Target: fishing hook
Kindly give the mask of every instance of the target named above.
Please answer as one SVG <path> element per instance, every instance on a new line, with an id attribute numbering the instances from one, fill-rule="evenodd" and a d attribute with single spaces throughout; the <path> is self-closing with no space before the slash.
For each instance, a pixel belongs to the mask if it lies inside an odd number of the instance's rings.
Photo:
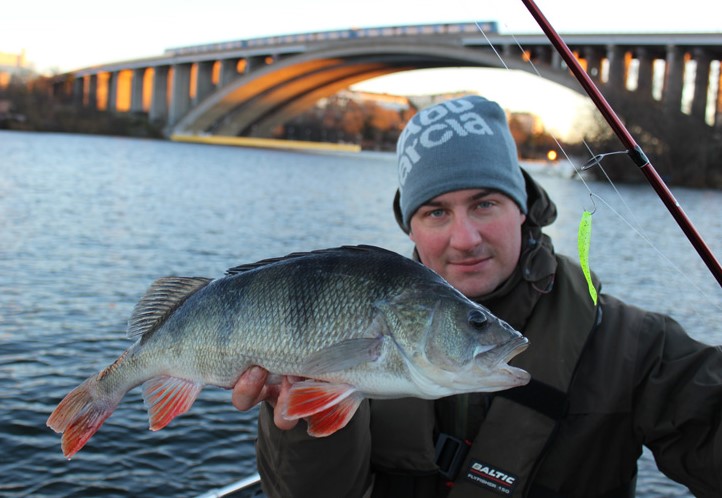
<path id="1" fill-rule="evenodd" d="M 594 215 L 597 209 L 597 206 L 595 201 L 594 198 L 597 195 L 592 192 L 590 192 L 589 195 L 590 198 L 592 203 L 592 208 L 593 209 L 589 210 L 590 215 Z"/>

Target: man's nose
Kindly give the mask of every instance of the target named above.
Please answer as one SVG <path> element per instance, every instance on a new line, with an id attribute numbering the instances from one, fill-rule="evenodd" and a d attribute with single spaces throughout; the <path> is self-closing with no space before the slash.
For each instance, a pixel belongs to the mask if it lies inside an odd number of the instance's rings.
<path id="1" fill-rule="evenodd" d="M 455 249 L 462 250 L 469 250 L 481 243 L 482 239 L 481 234 L 478 228 L 468 216 L 464 214 L 456 214 L 454 217 L 454 222 L 451 229 L 450 245 Z"/>

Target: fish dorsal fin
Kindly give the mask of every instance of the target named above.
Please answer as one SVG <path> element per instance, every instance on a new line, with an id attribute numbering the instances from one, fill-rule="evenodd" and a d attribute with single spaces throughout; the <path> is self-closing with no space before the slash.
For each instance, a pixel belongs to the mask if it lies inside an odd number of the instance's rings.
<path id="1" fill-rule="evenodd" d="M 227 269 L 225 273 L 228 276 L 236 275 L 242 273 L 266 266 L 274 263 L 304 256 L 309 253 L 294 253 L 281 257 L 270 258 L 251 263 L 243 264 Z"/>
<path id="2" fill-rule="evenodd" d="M 163 277 L 153 282 L 144 296 L 136 305 L 129 321 L 128 336 L 132 338 L 144 335 L 156 329 L 176 309 L 189 297 L 200 289 L 206 286 L 212 279 L 201 277 Z"/>
<path id="3" fill-rule="evenodd" d="M 265 259 L 255 262 L 236 266 L 226 270 L 226 275 L 230 276 L 253 270 L 261 267 L 284 261 L 305 257 L 327 255 L 337 255 L 354 253 L 358 254 L 362 253 L 373 254 L 386 254 L 393 255 L 397 257 L 401 256 L 386 249 L 374 246 L 366 245 L 357 245 L 355 246 L 345 246 L 323 249 L 305 252 L 295 252 L 285 256 Z"/>

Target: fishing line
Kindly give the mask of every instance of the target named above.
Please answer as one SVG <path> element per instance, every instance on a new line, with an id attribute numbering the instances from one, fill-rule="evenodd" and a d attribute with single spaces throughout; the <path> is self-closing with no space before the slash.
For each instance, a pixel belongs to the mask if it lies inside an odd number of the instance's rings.
<path id="1" fill-rule="evenodd" d="M 586 280 L 590 297 L 596 306 L 598 298 L 597 292 L 592 280 L 589 262 L 589 257 L 591 246 L 592 222 L 592 216 L 596 210 L 596 205 L 594 202 L 594 193 L 582 176 L 580 171 L 571 159 L 555 134 L 550 133 L 550 135 L 568 162 L 569 162 L 589 193 L 593 206 L 591 211 L 586 209 L 583 212 L 579 223 L 577 235 L 577 247 L 579 262 Z M 499 52 L 495 48 L 478 23 L 475 24 L 481 32 L 488 44 L 492 49 L 501 63 L 507 71 L 511 71 Z M 542 77 L 530 58 L 523 57 L 533 70 L 538 77 Z M 524 49 L 514 34 L 511 35 L 522 54 L 526 54 Z M 587 148 L 591 148 L 584 142 Z"/>
<path id="2" fill-rule="evenodd" d="M 618 151 L 593 155 L 595 154 L 593 152 L 586 141 L 582 141 L 588 151 L 593 157 L 582 166 L 580 170 L 585 171 L 595 166 L 597 166 L 603 174 L 607 181 L 612 187 L 618 197 L 625 207 L 630 216 L 635 219 L 636 226 L 641 226 L 636 218 L 634 212 L 628 204 L 614 183 L 606 172 L 601 163 L 601 159 L 610 155 L 623 154 L 627 154 L 627 151 Z M 651 241 L 645 237 L 644 238 L 651 244 Z M 600 200 L 604 200 L 600 196 Z"/>
<path id="3" fill-rule="evenodd" d="M 567 153 L 554 133 L 549 133 L 552 138 L 558 147 L 586 188 L 591 195 L 592 191 L 587 183 L 581 174 L 584 169 L 579 170 Z M 501 63 L 507 71 L 511 71 L 501 55 L 496 49 L 482 29 L 477 21 L 476 25 L 484 37 L 487 43 L 493 51 Z M 538 77 L 543 78 L 543 77 L 534 64 L 530 57 L 526 61 Z M 512 32 L 511 36 L 522 54 L 526 52 L 516 36 Z M 583 141 L 584 144 L 591 153 L 591 149 L 587 143 Z"/>
<path id="4" fill-rule="evenodd" d="M 650 247 L 667 265 L 678 273 L 689 284 L 698 291 L 702 297 L 720 311 L 722 311 L 722 305 L 716 303 L 704 289 L 698 284 L 692 280 L 688 273 L 685 272 L 662 252 L 643 231 L 642 226 L 634 212 L 622 195 L 603 167 L 600 161 L 606 156 L 618 154 L 627 154 L 626 150 L 594 155 L 589 161 L 582 166 L 582 171 L 588 170 L 595 166 L 598 167 L 614 190 L 617 196 L 622 203 L 628 214 L 634 222 L 634 224 L 615 209 L 599 195 L 590 193 L 590 196 L 596 197 L 613 213 L 620 219 L 626 223 L 628 227 Z M 585 141 L 584 144 L 592 155 L 591 149 Z"/>
<path id="5" fill-rule="evenodd" d="M 722 311 L 722 306 L 712 301 L 710 295 L 691 279 L 689 275 L 667 257 L 642 230 L 640 225 L 633 211 L 602 166 L 601 161 L 607 156 L 619 154 L 629 154 L 629 151 L 617 151 L 595 154 L 586 140 L 581 140 L 591 157 L 585 164 L 578 168 L 554 133 L 548 132 L 563 155 L 572 167 L 588 192 L 592 203 L 592 210 L 584 209 L 580 220 L 577 237 L 577 242 L 580 264 L 588 284 L 590 296 L 596 305 L 597 299 L 596 290 L 592 285 L 588 259 L 591 245 L 592 217 L 597 209 L 594 199 L 598 199 L 631 229 L 638 236 L 647 243 L 657 255 L 681 276 L 716 308 Z M 599 168 L 633 220 L 634 224 L 615 209 L 599 195 L 594 193 L 581 173 L 595 167 Z M 502 65 L 508 71 L 512 70 L 488 37 L 477 21 L 476 26 Z M 544 78 L 529 57 L 522 57 L 538 77 Z M 512 38 L 522 54 L 527 53 L 515 35 L 511 33 Z"/>
<path id="6" fill-rule="evenodd" d="M 698 291 L 700 295 L 705 297 L 707 301 L 722 312 L 722 306 L 713 301 L 707 292 L 698 284 L 692 280 L 688 273 L 685 272 L 660 250 L 645 233 L 639 220 L 633 209 L 628 204 L 623 196 L 607 173 L 602 164 L 602 160 L 608 156 L 624 154 L 628 155 L 629 151 L 624 150 L 595 154 L 587 142 L 583 140 L 582 142 L 587 149 L 591 157 L 585 164 L 580 167 L 581 171 L 586 171 L 596 166 L 602 173 L 615 192 L 618 199 L 620 200 L 633 223 L 623 215 L 616 210 L 606 201 L 600 196 L 590 192 L 590 197 L 596 197 L 610 210 L 620 219 L 626 223 L 628 227 L 650 247 L 670 268 L 674 270 L 689 284 Z"/>
<path id="7" fill-rule="evenodd" d="M 613 132 L 625 146 L 630 157 L 658 196 L 663 202 L 668 210 L 719 284 L 722 288 L 722 266 L 684 211 L 681 206 L 645 154 L 642 149 L 636 142 L 612 107 L 606 100 L 575 55 L 549 22 L 533 0 L 521 0 L 527 9 L 566 64 L 576 80 L 584 89 Z"/>
<path id="8" fill-rule="evenodd" d="M 608 209 L 621 220 L 638 236 L 649 245 L 650 248 L 654 250 L 657 255 L 673 269 L 683 277 L 690 285 L 696 289 L 703 298 L 719 311 L 722 311 L 722 306 L 714 301 L 707 291 L 694 282 L 687 273 L 686 273 L 671 260 L 660 250 L 652 242 L 639 227 L 633 224 L 619 212 L 608 202 L 602 197 L 596 194 L 590 194 L 595 197 Z"/>
<path id="9" fill-rule="evenodd" d="M 501 56 L 491 42 L 487 36 L 483 29 L 477 21 L 476 24 L 475 22 L 477 28 L 481 33 L 484 37 L 487 43 L 496 55 L 499 60 L 506 70 L 510 70 Z"/>

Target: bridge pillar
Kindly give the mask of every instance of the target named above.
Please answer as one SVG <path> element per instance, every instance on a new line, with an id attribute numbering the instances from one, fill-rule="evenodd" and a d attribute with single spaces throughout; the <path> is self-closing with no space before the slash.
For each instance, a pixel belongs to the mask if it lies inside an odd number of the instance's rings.
<path id="1" fill-rule="evenodd" d="M 72 100 L 74 104 L 80 107 L 84 106 L 83 105 L 84 91 L 85 82 L 83 77 L 79 78 L 75 78 L 73 81 L 72 96 Z"/>
<path id="2" fill-rule="evenodd" d="M 501 50 L 503 60 L 512 60 L 520 55 L 517 47 L 510 44 L 503 44 Z M 518 50 L 513 50 L 515 48 Z"/>
<path id="3" fill-rule="evenodd" d="M 256 69 L 265 65 L 265 56 L 253 56 L 246 59 L 244 74 L 251 72 Z"/>
<path id="4" fill-rule="evenodd" d="M 107 88 L 107 98 L 106 111 L 111 112 L 116 111 L 117 107 L 118 74 L 119 72 L 116 71 L 108 73 Z"/>
<path id="5" fill-rule="evenodd" d="M 682 48 L 671 45 L 667 47 L 667 52 L 665 70 L 665 76 L 662 100 L 666 107 L 673 111 L 679 111 L 681 108 L 681 101 L 683 85 L 684 71 L 684 60 Z"/>
<path id="6" fill-rule="evenodd" d="M 174 126 L 186 112 L 187 113 L 191 106 L 190 91 L 190 76 L 192 63 L 183 63 L 173 65 L 173 74 L 171 86 L 171 100 L 168 115 L 168 126 Z"/>
<path id="7" fill-rule="evenodd" d="M 196 92 L 194 102 L 196 104 L 202 101 L 206 97 L 212 93 L 214 89 L 213 78 L 213 71 L 214 61 L 203 61 L 198 63 L 197 62 L 196 81 L 195 85 L 196 87 Z"/>
<path id="8" fill-rule="evenodd" d="M 718 128 L 718 129 L 722 129 L 722 71 L 721 69 L 718 79 L 717 93 L 715 113 L 714 120 L 714 126 Z M 719 66 L 722 68 L 722 64 Z"/>
<path id="9" fill-rule="evenodd" d="M 532 51 L 532 62 L 536 63 L 536 61 L 539 61 L 546 65 L 551 65 L 551 56 L 552 52 L 551 47 L 547 47 L 541 46 L 543 47 L 538 47 Z"/>
<path id="10" fill-rule="evenodd" d="M 223 87 L 230 83 L 238 76 L 237 67 L 239 59 L 237 58 L 230 59 L 224 59 L 220 61 L 221 65 L 219 83 L 219 87 Z"/>
<path id="11" fill-rule="evenodd" d="M 691 109 L 691 115 L 696 118 L 704 122 L 705 121 L 707 104 L 707 94 L 709 83 L 711 58 L 707 51 L 702 48 L 696 48 L 693 52 L 693 56 L 696 63 L 696 67 L 694 89 L 693 99 Z"/>
<path id="12" fill-rule="evenodd" d="M 97 103 L 98 96 L 97 92 L 98 88 L 98 78 L 97 74 L 93 74 L 89 76 L 88 95 L 88 108 L 94 110 L 98 108 L 98 101 Z"/>
<path id="13" fill-rule="evenodd" d="M 141 113 L 143 110 L 143 104 L 144 76 L 147 68 L 137 68 L 133 70 L 131 88 L 131 97 L 130 112 L 135 113 Z"/>
<path id="14" fill-rule="evenodd" d="M 562 68 L 563 66 L 563 60 L 560 54 L 555 50 L 552 52 L 551 59 L 551 67 L 554 68 Z"/>
<path id="15" fill-rule="evenodd" d="M 152 123 L 162 123 L 166 121 L 168 113 L 168 78 L 169 66 L 154 66 L 153 85 L 149 118 Z"/>
<path id="16" fill-rule="evenodd" d="M 646 98 L 652 99 L 653 73 L 654 60 L 651 56 L 648 50 L 644 47 L 640 47 L 636 49 L 636 56 L 638 63 L 637 86 L 636 93 Z"/>
<path id="17" fill-rule="evenodd" d="M 610 45 L 607 47 L 608 69 L 607 84 L 611 90 L 621 92 L 625 90 L 627 77 L 627 70 L 625 58 L 626 53 L 624 48 L 617 45 Z"/>
<path id="18" fill-rule="evenodd" d="M 583 57 L 585 58 L 587 67 L 586 71 L 592 79 L 596 81 L 600 81 L 601 75 L 601 61 L 602 57 L 598 50 L 593 47 L 585 47 L 583 51 Z"/>

